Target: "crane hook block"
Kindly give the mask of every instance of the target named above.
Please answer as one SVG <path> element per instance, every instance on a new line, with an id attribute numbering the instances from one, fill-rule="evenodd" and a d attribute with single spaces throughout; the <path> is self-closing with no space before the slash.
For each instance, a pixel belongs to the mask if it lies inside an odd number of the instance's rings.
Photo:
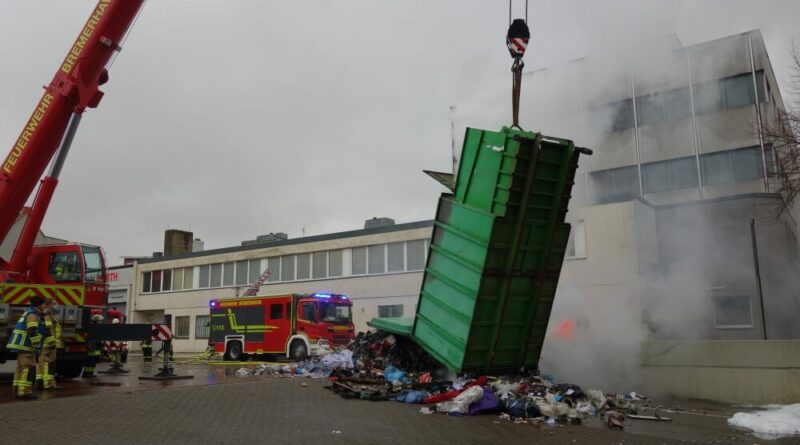
<path id="1" fill-rule="evenodd" d="M 523 56 L 528 44 L 530 37 L 530 31 L 524 19 L 515 19 L 511 24 L 509 28 L 506 41 L 511 57 L 515 59 L 521 59 Z"/>

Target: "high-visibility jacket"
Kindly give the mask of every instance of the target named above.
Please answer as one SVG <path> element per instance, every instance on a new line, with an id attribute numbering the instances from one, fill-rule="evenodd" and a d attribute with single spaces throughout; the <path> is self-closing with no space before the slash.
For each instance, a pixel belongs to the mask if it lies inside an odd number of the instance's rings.
<path id="1" fill-rule="evenodd" d="M 18 320 L 18 321 L 7 344 L 7 349 L 25 352 L 33 352 L 41 347 L 42 339 L 42 332 L 45 328 L 37 309 L 33 307 L 29 307 Z"/>
<path id="2" fill-rule="evenodd" d="M 46 347 L 62 348 L 61 329 L 61 325 L 55 316 L 50 311 L 44 314 L 44 323 L 47 329 L 49 335 L 45 336 L 44 345 Z"/>

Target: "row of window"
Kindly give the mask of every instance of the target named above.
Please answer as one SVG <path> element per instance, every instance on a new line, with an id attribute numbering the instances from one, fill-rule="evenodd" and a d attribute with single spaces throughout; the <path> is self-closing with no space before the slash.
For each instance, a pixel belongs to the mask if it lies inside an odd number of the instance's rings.
<path id="1" fill-rule="evenodd" d="M 692 105 L 689 86 L 667 91 L 636 97 L 635 114 L 633 99 L 627 99 L 602 106 L 594 110 L 600 115 L 593 121 L 603 126 L 611 116 L 613 130 L 618 131 L 634 127 L 636 122 L 640 125 L 648 125 L 660 122 L 680 120 L 691 117 Z M 752 74 L 746 73 L 721 79 L 693 85 L 694 101 L 694 110 L 696 114 L 710 113 L 755 104 L 755 96 Z M 768 99 L 764 91 L 765 80 L 763 71 L 756 71 L 756 83 L 758 90 L 758 98 L 762 102 Z"/>
<path id="2" fill-rule="evenodd" d="M 355 275 L 394 273 L 424 270 L 427 247 L 427 240 L 413 240 L 345 249 L 279 256 L 262 259 L 245 260 L 190 267 L 151 271 L 142 273 L 141 293 L 153 293 L 198 288 L 213 288 L 233 286 L 244 286 L 257 282 L 262 274 L 268 272 L 267 283 L 332 278 Z"/>
<path id="3" fill-rule="evenodd" d="M 756 146 L 700 155 L 700 169 L 703 185 L 716 185 L 762 178 L 764 175 L 761 148 Z M 694 156 L 642 164 L 642 182 L 644 193 L 653 193 L 699 187 L 697 159 Z M 594 172 L 590 173 L 591 185 L 598 202 L 613 202 L 631 199 L 639 195 L 639 185 L 636 165 Z M 768 174 L 774 173 L 774 164 L 771 150 L 768 148 L 765 153 Z"/>
<path id="4" fill-rule="evenodd" d="M 179 339 L 188 339 L 190 331 L 190 316 L 178 316 L 174 318 L 173 331 L 174 338 Z M 195 317 L 195 339 L 208 339 L 210 335 L 210 315 L 199 315 Z"/>

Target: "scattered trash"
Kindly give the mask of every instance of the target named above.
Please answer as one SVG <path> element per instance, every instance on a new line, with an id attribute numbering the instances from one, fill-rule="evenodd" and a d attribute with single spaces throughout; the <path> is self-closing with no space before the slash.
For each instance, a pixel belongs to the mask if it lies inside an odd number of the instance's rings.
<path id="1" fill-rule="evenodd" d="M 671 418 L 659 416 L 657 413 L 653 416 L 637 415 L 627 414 L 626 417 L 633 419 L 645 420 L 658 421 L 671 421 Z"/>
<path id="2" fill-rule="evenodd" d="M 634 391 L 624 394 L 606 394 L 600 390 L 584 389 L 577 385 L 568 383 L 557 383 L 553 376 L 530 373 L 522 375 L 496 377 L 468 375 L 455 375 L 410 339 L 379 331 L 359 334 L 349 346 L 299 363 L 267 363 L 239 369 L 234 373 L 240 377 L 257 376 L 324 378 L 330 383 L 324 387 L 344 398 L 374 401 L 393 401 L 410 404 L 423 404 L 419 412 L 426 415 L 437 413 L 459 416 L 500 413 L 498 420 L 544 427 L 560 426 L 566 424 L 581 424 L 583 419 L 590 416 L 601 417 L 609 428 L 624 429 L 626 416 L 631 419 L 669 422 L 671 418 L 639 414 L 640 404 L 648 398 Z M 309 387 L 304 381 L 300 387 Z"/>
<path id="3" fill-rule="evenodd" d="M 621 430 L 624 429 L 624 424 L 625 416 L 619 412 L 613 411 L 607 411 L 605 414 L 607 426 L 612 429 L 617 429 Z"/>
<path id="4" fill-rule="evenodd" d="M 339 430 L 333 430 L 332 433 L 335 434 L 340 434 L 343 433 Z"/>

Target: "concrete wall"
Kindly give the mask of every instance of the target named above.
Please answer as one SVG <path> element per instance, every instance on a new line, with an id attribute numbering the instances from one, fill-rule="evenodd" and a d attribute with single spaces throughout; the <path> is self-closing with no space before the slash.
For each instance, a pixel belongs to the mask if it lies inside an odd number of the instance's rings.
<path id="1" fill-rule="evenodd" d="M 636 384 L 638 361 L 639 342 L 643 335 L 641 327 L 641 308 L 642 282 L 639 275 L 639 262 L 646 256 L 637 254 L 638 250 L 647 248 L 647 240 L 653 238 L 645 216 L 653 211 L 637 201 L 575 209 L 569 216 L 575 228 L 581 220 L 585 233 L 585 256 L 568 259 L 564 263 L 549 323 L 549 331 L 544 344 L 540 364 L 541 371 L 555 375 L 561 381 L 581 382 L 585 386 L 624 391 Z M 569 339 L 554 334 L 566 320 L 574 321 L 576 325 Z"/>
<path id="2" fill-rule="evenodd" d="M 796 233 L 796 225 L 789 215 L 775 216 L 773 198 L 762 194 L 655 208 L 659 257 L 657 265 L 643 271 L 651 291 L 642 295 L 645 318 L 651 329 L 651 335 L 657 339 L 763 339 L 761 298 L 757 284 L 750 221 L 755 218 L 758 250 L 768 339 L 800 339 L 800 310 L 797 248 L 791 234 Z M 715 301 L 726 296 L 742 296 L 750 299 L 751 321 L 735 326 L 725 326 L 717 320 Z"/>
<path id="3" fill-rule="evenodd" d="M 642 386 L 652 395 L 662 395 L 690 399 L 700 399 L 739 404 L 787 404 L 800 402 L 800 341 L 702 341 L 676 342 L 663 341 L 659 342 L 646 342 L 642 344 Z"/>

